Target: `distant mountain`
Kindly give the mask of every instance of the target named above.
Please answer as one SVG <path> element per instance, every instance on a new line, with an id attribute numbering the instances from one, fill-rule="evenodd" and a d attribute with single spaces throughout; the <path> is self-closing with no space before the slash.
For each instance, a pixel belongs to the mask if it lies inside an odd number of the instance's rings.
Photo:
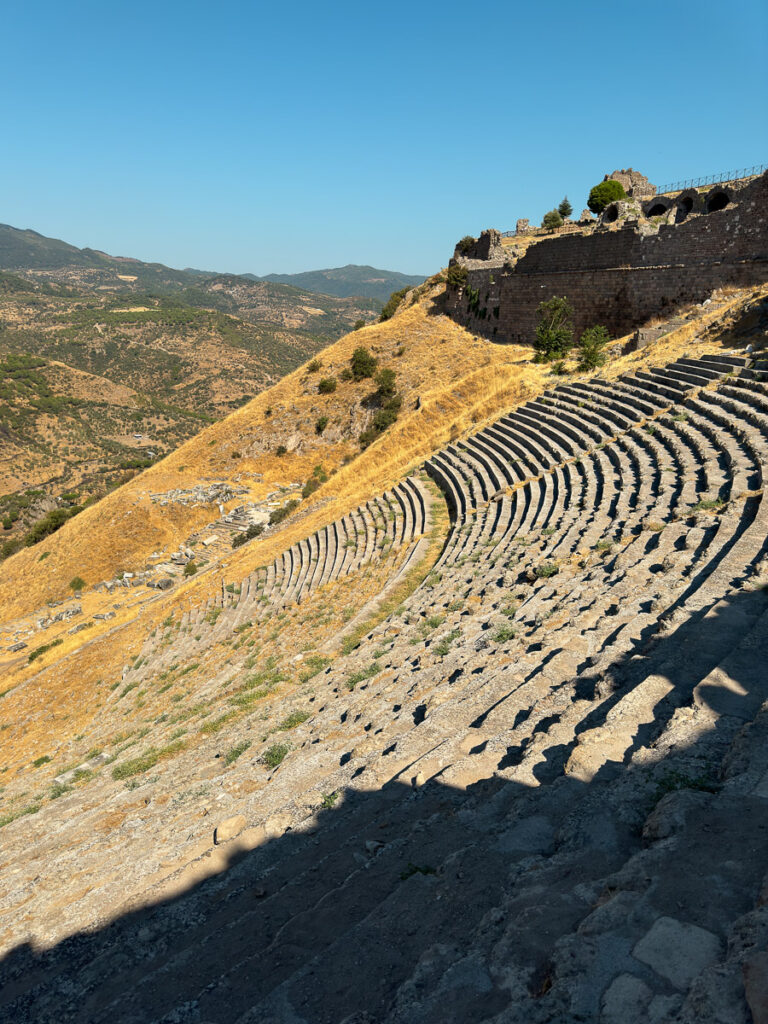
<path id="1" fill-rule="evenodd" d="M 62 287 L 78 293 L 130 293 L 137 297 L 164 296 L 194 307 L 214 309 L 243 319 L 267 331 L 297 332 L 317 338 L 318 347 L 348 332 L 361 319 L 367 322 L 377 318 L 383 302 L 358 288 L 342 294 L 297 287 L 298 281 L 286 284 L 252 275 L 223 274 L 191 268 L 176 270 L 159 263 L 148 263 L 128 257 L 116 257 L 94 249 L 80 249 L 61 240 L 47 237 L 37 232 L 0 224 L 0 292 L 6 293 L 19 287 L 18 277 L 62 295 Z M 388 275 L 392 281 L 407 280 L 401 275 Z M 382 273 L 369 268 L 348 268 Z"/>
<path id="2" fill-rule="evenodd" d="M 385 303 L 393 291 L 419 285 L 426 279 L 426 275 L 410 275 L 378 269 L 370 266 L 349 265 L 340 268 L 311 271 L 294 274 L 268 274 L 260 280 L 292 285 L 313 292 L 341 297 L 362 296 L 373 298 Z"/>
<path id="3" fill-rule="evenodd" d="M 199 282 L 200 272 L 175 270 L 158 263 L 148 263 L 129 257 L 115 257 L 101 251 L 88 248 L 81 249 L 61 240 L 45 236 L 33 230 L 16 228 L 6 224 L 0 224 L 0 270 L 23 271 L 55 278 L 62 283 L 121 289 L 128 285 L 138 288 L 150 288 L 156 291 L 174 291 Z"/>

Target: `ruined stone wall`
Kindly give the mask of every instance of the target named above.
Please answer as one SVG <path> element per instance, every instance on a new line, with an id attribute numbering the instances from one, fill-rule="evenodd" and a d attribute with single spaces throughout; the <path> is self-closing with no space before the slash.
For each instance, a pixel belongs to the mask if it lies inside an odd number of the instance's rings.
<path id="1" fill-rule="evenodd" d="M 671 312 L 685 304 L 704 300 L 716 288 L 727 284 L 752 285 L 768 280 L 768 172 L 745 187 L 728 208 L 691 218 L 680 224 L 662 224 L 657 233 L 647 233 L 635 225 L 588 235 L 562 236 L 533 245 L 512 267 L 497 261 L 468 267 L 467 286 L 447 291 L 447 312 L 470 329 L 498 341 L 529 343 L 533 340 L 538 303 L 553 296 L 566 296 L 573 307 L 576 334 L 594 323 L 604 324 L 614 336 L 627 333 L 652 316 Z"/>

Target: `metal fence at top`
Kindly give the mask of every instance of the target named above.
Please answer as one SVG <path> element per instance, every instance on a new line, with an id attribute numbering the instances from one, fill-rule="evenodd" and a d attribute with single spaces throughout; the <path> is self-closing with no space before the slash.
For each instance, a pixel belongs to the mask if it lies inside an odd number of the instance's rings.
<path id="1" fill-rule="evenodd" d="M 768 164 L 763 164 L 697 178 L 683 180 L 665 185 L 657 189 L 657 195 L 680 191 L 687 188 L 696 188 L 708 185 L 724 184 L 761 174 L 768 168 Z"/>

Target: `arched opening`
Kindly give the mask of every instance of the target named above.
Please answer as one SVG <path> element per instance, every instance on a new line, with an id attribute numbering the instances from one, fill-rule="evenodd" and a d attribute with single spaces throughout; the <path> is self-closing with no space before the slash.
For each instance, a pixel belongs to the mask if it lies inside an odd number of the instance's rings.
<path id="1" fill-rule="evenodd" d="M 604 215 L 604 220 L 609 223 L 615 222 L 617 220 L 619 213 L 618 205 L 614 203 L 609 205 L 605 210 Z"/>
<path id="2" fill-rule="evenodd" d="M 677 204 L 675 220 L 679 223 L 685 220 L 693 208 L 693 199 L 690 195 L 686 195 L 679 200 Z"/>
<path id="3" fill-rule="evenodd" d="M 661 203 L 656 203 L 649 209 L 647 215 L 648 217 L 661 216 L 667 213 L 667 206 Z"/>
<path id="4" fill-rule="evenodd" d="M 723 209 L 728 206 L 730 201 L 728 195 L 722 191 L 718 191 L 711 194 L 708 198 L 706 204 L 706 209 L 707 213 L 715 212 Z"/>

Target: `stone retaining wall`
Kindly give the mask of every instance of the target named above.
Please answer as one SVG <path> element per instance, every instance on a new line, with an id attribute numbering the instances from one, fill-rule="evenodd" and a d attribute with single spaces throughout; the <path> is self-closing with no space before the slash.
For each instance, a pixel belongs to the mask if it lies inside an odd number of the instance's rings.
<path id="1" fill-rule="evenodd" d="M 533 340 L 538 303 L 554 296 L 566 296 L 574 309 L 574 325 L 576 333 L 595 323 L 604 324 L 614 336 L 627 333 L 651 317 L 674 311 L 685 304 L 702 301 L 716 288 L 725 285 L 749 286 L 768 280 L 768 172 L 738 191 L 725 209 L 693 216 L 679 224 L 661 224 L 657 231 L 646 221 L 588 235 L 574 235 L 545 240 L 531 247 L 514 265 L 496 257 L 479 266 L 475 258 L 468 267 L 467 286 L 447 290 L 447 311 L 449 315 L 472 330 L 500 342 L 529 343 Z"/>

